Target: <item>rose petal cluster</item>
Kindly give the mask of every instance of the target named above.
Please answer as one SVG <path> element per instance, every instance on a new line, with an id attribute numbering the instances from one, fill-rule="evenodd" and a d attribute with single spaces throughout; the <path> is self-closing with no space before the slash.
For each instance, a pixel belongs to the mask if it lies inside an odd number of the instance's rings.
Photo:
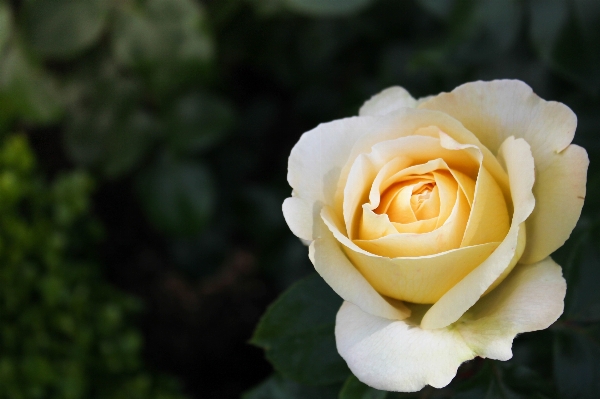
<path id="1" fill-rule="evenodd" d="M 560 267 L 548 256 L 566 241 L 578 220 L 583 205 L 588 161 L 587 152 L 573 142 L 577 119 L 566 105 L 541 99 L 523 82 L 512 80 L 467 83 L 448 93 L 416 100 L 405 89 L 392 86 L 365 102 L 358 116 L 322 124 L 302 136 L 289 157 L 288 180 L 294 192 L 283 204 L 283 213 L 291 231 L 309 245 L 309 256 L 316 270 L 344 301 L 337 315 L 335 332 L 338 351 L 357 378 L 374 388 L 391 391 L 416 391 L 427 385 L 443 387 L 451 381 L 461 363 L 477 356 L 507 361 L 512 355 L 512 341 L 517 334 L 547 328 L 562 314 L 566 285 Z"/>

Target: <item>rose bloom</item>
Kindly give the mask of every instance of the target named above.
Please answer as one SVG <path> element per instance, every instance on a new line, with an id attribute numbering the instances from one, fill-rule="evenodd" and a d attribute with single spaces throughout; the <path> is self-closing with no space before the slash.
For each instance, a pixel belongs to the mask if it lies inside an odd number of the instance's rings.
<path id="1" fill-rule="evenodd" d="M 363 104 L 358 116 L 326 123 L 302 135 L 289 157 L 288 181 L 294 192 L 283 204 L 284 217 L 293 233 L 310 245 L 309 256 L 320 276 L 345 300 L 336 317 L 335 337 L 338 351 L 358 379 L 374 388 L 391 391 L 416 391 L 427 385 L 444 388 L 456 374 L 458 365 L 477 356 L 501 360 L 512 358 L 512 341 L 518 333 L 546 329 L 563 313 L 566 285 L 560 267 L 548 256 L 566 241 L 579 218 L 584 200 L 588 158 L 585 150 L 571 143 L 576 127 L 576 116 L 565 104 L 539 99 L 525 83 L 512 80 L 467 83 L 451 92 L 416 100 L 400 87 L 388 88 Z"/>

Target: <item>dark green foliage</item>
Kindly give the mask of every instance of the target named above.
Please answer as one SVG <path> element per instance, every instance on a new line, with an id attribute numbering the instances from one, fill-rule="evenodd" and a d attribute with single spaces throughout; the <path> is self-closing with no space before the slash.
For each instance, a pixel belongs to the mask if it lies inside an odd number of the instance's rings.
<path id="1" fill-rule="evenodd" d="M 99 268 L 85 255 L 98 237 L 99 227 L 89 214 L 92 179 L 81 171 L 59 176 L 52 184 L 45 183 L 36 172 L 35 159 L 23 136 L 8 136 L 0 146 L 0 399 L 57 398 L 109 398 L 170 399 L 181 398 L 176 384 L 168 378 L 157 377 L 145 370 L 141 359 L 142 338 L 131 322 L 140 309 L 140 302 L 119 292 L 103 281 Z"/>
<path id="2" fill-rule="evenodd" d="M 343 386 L 341 390 L 339 395 L 339 399 L 385 399 L 387 396 L 387 392 L 383 391 L 377 390 L 366 385 L 359 381 L 355 376 L 351 375 L 346 381 Z"/>
<path id="3" fill-rule="evenodd" d="M 337 399 L 337 395 L 340 388 L 340 385 L 312 386 L 302 385 L 278 375 L 274 375 L 255 388 L 243 395 L 241 399 L 303 399 L 307 398 L 316 399 Z"/>
<path id="4" fill-rule="evenodd" d="M 267 357 L 282 374 L 298 382 L 313 385 L 325 385 L 344 380 L 349 374 L 346 364 L 337 353 L 333 334 L 335 315 L 342 301 L 318 275 L 312 275 L 295 284 L 275 302 L 269 308 L 261 320 L 250 342 L 265 349 Z"/>
<path id="5" fill-rule="evenodd" d="M 202 164 L 172 159 L 169 154 L 165 154 L 158 163 L 140 174 L 138 182 L 138 190 L 142 204 L 151 222 L 158 228 L 173 235 L 182 234 L 192 234 L 200 232 L 206 223 L 213 206 L 213 188 L 209 172 Z"/>

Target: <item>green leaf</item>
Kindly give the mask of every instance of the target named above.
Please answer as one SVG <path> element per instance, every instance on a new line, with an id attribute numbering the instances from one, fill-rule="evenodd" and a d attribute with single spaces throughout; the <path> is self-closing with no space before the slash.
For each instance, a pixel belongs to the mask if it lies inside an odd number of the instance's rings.
<path id="1" fill-rule="evenodd" d="M 118 178 L 137 166 L 145 156 L 155 137 L 159 134 L 160 126 L 156 118 L 140 106 L 141 90 L 138 83 L 114 74 L 105 75 L 105 71 L 101 69 L 101 75 L 92 79 L 84 75 L 70 85 L 69 92 L 71 93 L 66 131 L 63 139 L 67 153 L 77 164 L 98 169 L 108 178 Z"/>
<path id="2" fill-rule="evenodd" d="M 504 370 L 508 366 L 504 363 L 489 360 L 486 360 L 482 369 L 473 377 L 457 389 L 456 395 L 452 396 L 452 399 L 524 399 L 528 397 L 527 395 L 517 392 L 509 387 L 504 380 Z"/>
<path id="3" fill-rule="evenodd" d="M 387 395 L 387 391 L 382 391 L 372 388 L 361 382 L 352 374 L 345 382 L 339 395 L 339 399 L 385 399 Z"/>
<path id="4" fill-rule="evenodd" d="M 201 232 L 207 223 L 213 208 L 214 198 L 214 193 L 212 181 L 209 171 L 201 163 L 183 160 L 177 160 L 165 154 L 155 165 L 140 173 L 137 183 L 139 197 L 148 218 L 159 230 L 172 235 L 192 235 Z"/>
<path id="5" fill-rule="evenodd" d="M 600 345 L 585 330 L 574 327 L 572 328 L 566 327 L 559 330 L 555 335 L 554 352 L 554 375 L 557 387 L 562 398 L 596 399 L 600 390 Z"/>
<path id="6" fill-rule="evenodd" d="M 564 318 L 570 321 L 585 322 L 593 322 L 600 321 L 600 293 L 595 282 L 600 278 L 600 254 L 596 244 L 600 234 L 599 221 L 593 222 L 587 217 L 583 216 L 568 241 L 552 256 L 563 268 L 568 287 L 565 302 Z"/>
<path id="7" fill-rule="evenodd" d="M 119 8 L 115 18 L 115 25 L 112 35 L 112 46 L 115 59 L 121 65 L 135 68 L 147 78 L 152 86 L 161 91 L 170 90 L 186 81 L 187 78 L 197 78 L 213 57 L 213 42 L 201 4 L 190 0 L 147 0 L 142 7 L 131 7 L 126 5 Z"/>
<path id="8" fill-rule="evenodd" d="M 374 2 L 374 0 L 282 0 L 287 7 L 292 10 L 304 14 L 316 16 L 340 16 L 355 13 L 362 10 Z"/>
<path id="9" fill-rule="evenodd" d="M 18 46 L 10 43 L 0 59 L 0 125 L 16 118 L 21 118 L 30 122 L 35 122 L 43 124 L 55 121 L 62 114 L 62 107 L 58 90 L 53 79 L 29 60 Z"/>
<path id="10" fill-rule="evenodd" d="M 47 57 L 61 59 L 71 58 L 95 43 L 102 33 L 111 3 L 107 0 L 88 0 L 84 1 L 68 0 L 30 0 L 23 3 L 23 24 L 28 38 L 33 48 L 40 54 Z"/>
<path id="11" fill-rule="evenodd" d="M 168 144 L 173 150 L 181 152 L 195 152 L 209 148 L 225 137 L 233 125 L 235 118 L 232 108 L 228 103 L 216 96 L 200 93 L 195 93 L 179 99 L 174 105 L 168 116 L 167 135 Z"/>
<path id="12" fill-rule="evenodd" d="M 2 51 L 9 40 L 12 34 L 12 13 L 7 3 L 3 2 L 0 5 L 0 51 Z"/>
<path id="13" fill-rule="evenodd" d="M 252 339 L 252 343 L 265 349 L 267 357 L 280 373 L 298 382 L 313 385 L 324 385 L 345 380 L 350 373 L 344 361 L 337 352 L 334 335 L 335 317 L 342 301 L 316 273 L 296 283 L 274 302 L 269 308 L 259 323 Z"/>
<path id="14" fill-rule="evenodd" d="M 274 375 L 256 387 L 245 393 L 241 399 L 331 399 L 337 399 L 337 395 L 339 390 L 339 385 L 318 386 L 318 387 L 302 385 L 278 375 Z"/>

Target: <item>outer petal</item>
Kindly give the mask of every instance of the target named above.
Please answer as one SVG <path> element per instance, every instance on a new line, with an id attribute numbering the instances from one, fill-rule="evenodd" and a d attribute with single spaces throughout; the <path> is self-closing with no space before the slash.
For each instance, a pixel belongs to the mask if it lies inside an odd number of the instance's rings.
<path id="1" fill-rule="evenodd" d="M 385 115 L 394 112 L 401 108 L 406 107 L 413 108 L 417 105 L 417 101 L 403 88 L 398 86 L 394 86 L 386 89 L 372 97 L 360 108 L 359 113 L 360 116 L 369 115 Z"/>
<path id="2" fill-rule="evenodd" d="M 389 319 L 402 320 L 410 315 L 410 310 L 399 301 L 384 299 L 367 281 L 347 258 L 341 248 L 339 243 L 324 225 L 319 237 L 309 246 L 309 256 L 316 270 L 333 289 L 339 295 L 345 300 L 355 303 L 368 313 Z"/>
<path id="3" fill-rule="evenodd" d="M 531 191 L 534 181 L 534 169 L 533 160 L 528 144 L 523 140 L 510 137 L 503 143 L 500 153 L 500 158 L 504 159 L 510 182 L 514 212 L 510 229 L 506 237 L 491 256 L 451 289 L 432 306 L 422 319 L 421 326 L 426 329 L 433 329 L 445 327 L 456 321 L 472 306 L 476 303 L 492 284 L 499 283 L 499 278 L 506 275 L 507 269 L 513 267 L 522 255 L 524 241 L 522 236 L 524 223 L 531 213 L 535 205 L 535 200 Z"/>
<path id="4" fill-rule="evenodd" d="M 520 262 L 527 263 L 535 262 L 549 255 L 556 249 L 563 245 L 579 218 L 586 193 L 586 173 L 589 162 L 586 150 L 576 145 L 569 145 L 565 150 L 554 156 L 554 162 L 543 171 L 537 171 L 533 192 L 536 199 L 536 207 L 527 222 L 527 245 Z"/>
<path id="5" fill-rule="evenodd" d="M 500 81 L 468 83 L 457 88 L 450 93 L 443 93 L 419 105 L 419 108 L 441 111 L 455 118 L 478 137 L 494 154 L 508 136 L 523 138 L 530 144 L 535 161 L 536 173 L 536 181 L 534 192 L 537 201 L 536 210 L 528 221 L 528 247 L 524 261 L 535 262 L 543 259 L 563 244 L 569 236 L 579 217 L 583 204 L 582 195 L 585 191 L 585 172 L 587 168 L 587 158 L 584 150 L 570 150 L 571 154 L 561 159 L 562 152 L 568 147 L 574 137 L 577 121 L 575 114 L 565 105 L 560 103 L 541 99 L 524 82 L 513 80 L 500 80 Z M 553 212 L 557 209 L 561 210 L 559 219 Z M 558 173 L 562 167 L 566 167 L 565 173 Z M 553 195 L 545 195 L 551 191 Z"/>
<path id="6" fill-rule="evenodd" d="M 320 125 L 316 128 L 303 134 L 292 150 L 288 164 L 288 181 L 297 196 L 312 204 L 331 204 L 340 180 L 340 173 L 350 159 L 354 160 L 359 153 L 353 153 L 353 148 L 360 137 L 373 135 L 382 131 L 388 131 L 394 128 L 393 118 L 355 117 L 338 120 Z M 342 181 L 346 181 L 347 171 Z"/>
<path id="7" fill-rule="evenodd" d="M 456 327 L 468 344 L 479 356 L 502 360 L 509 360 L 512 356 L 511 348 L 514 337 L 519 333 L 545 329 L 558 319 L 563 312 L 566 289 L 566 284 L 560 267 L 549 257 L 537 263 L 528 265 L 517 265 L 505 281 L 489 294 L 484 297 L 459 320 Z"/>
<path id="8" fill-rule="evenodd" d="M 338 351 L 354 374 L 364 383 L 381 390 L 410 392 L 417 391 L 427 384 L 439 388 L 448 384 L 455 375 L 459 364 L 476 356 L 505 360 L 512 357 L 511 347 L 515 334 L 547 328 L 562 314 L 566 285 L 559 266 L 548 258 L 543 261 L 530 265 L 518 265 L 507 279 L 489 295 L 483 298 L 453 326 L 435 330 L 425 330 L 417 326 L 409 320 L 397 321 L 386 320 L 366 313 L 351 303 L 344 302 L 337 315 L 335 332 Z"/>
<path id="9" fill-rule="evenodd" d="M 389 391 L 415 392 L 428 385 L 440 388 L 446 386 L 456 374 L 457 369 L 461 363 L 475 357 L 475 353 L 469 348 L 456 330 L 444 329 L 430 331 L 421 329 L 408 322 L 387 320 L 364 312 L 352 303 L 344 302 L 337 315 L 335 331 L 336 341 L 338 351 L 356 377 L 363 382 L 377 389 Z"/>
<path id="10" fill-rule="evenodd" d="M 313 211 L 310 204 L 305 200 L 297 197 L 289 197 L 284 202 L 282 206 L 283 214 L 287 224 L 293 233 L 298 237 L 304 240 L 311 241 L 313 236 L 313 222 L 318 215 L 313 216 Z"/>

